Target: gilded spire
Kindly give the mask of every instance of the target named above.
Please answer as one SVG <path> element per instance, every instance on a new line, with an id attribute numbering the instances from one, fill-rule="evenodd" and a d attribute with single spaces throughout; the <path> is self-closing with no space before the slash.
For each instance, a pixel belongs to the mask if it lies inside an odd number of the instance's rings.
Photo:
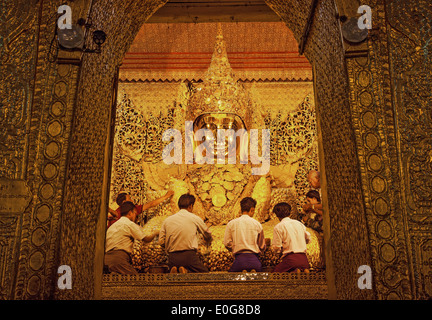
<path id="1" fill-rule="evenodd" d="M 219 81 L 223 80 L 231 82 L 235 81 L 234 73 L 229 62 L 227 53 L 225 40 L 223 39 L 222 28 L 221 23 L 217 23 L 217 32 L 215 45 L 214 50 L 209 68 L 204 78 L 209 81 Z"/>
<path id="2" fill-rule="evenodd" d="M 222 29 L 222 25 L 219 21 L 217 24 L 217 37 L 215 38 L 219 39 L 223 39 Z"/>
<path id="3" fill-rule="evenodd" d="M 214 50 L 209 68 L 204 76 L 203 82 L 195 85 L 195 89 L 187 107 L 188 111 L 188 119 L 193 121 L 200 115 L 204 113 L 230 113 L 238 115 L 248 126 L 251 113 L 252 102 L 248 93 L 241 83 L 238 82 L 236 77 L 229 62 L 227 53 L 226 44 L 222 32 L 222 25 L 218 22 L 216 40 Z"/>

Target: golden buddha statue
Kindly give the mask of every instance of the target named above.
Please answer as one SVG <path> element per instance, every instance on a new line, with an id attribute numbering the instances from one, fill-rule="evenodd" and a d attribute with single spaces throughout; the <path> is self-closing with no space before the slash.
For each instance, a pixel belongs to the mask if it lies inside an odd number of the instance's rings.
<path id="1" fill-rule="evenodd" d="M 297 157 L 286 165 L 264 170 L 263 174 L 254 174 L 254 169 L 264 168 L 264 160 L 271 160 L 265 158 L 265 152 L 269 153 L 269 140 L 264 139 L 265 126 L 261 111 L 254 103 L 249 93 L 235 76 L 229 62 L 220 24 L 219 23 L 214 51 L 211 62 L 202 82 L 182 84 L 180 90 L 182 96 L 180 112 L 176 112 L 176 130 L 182 139 L 180 152 L 184 148 L 185 154 L 184 161 L 165 163 L 161 161 L 157 163 L 139 162 L 144 173 L 146 182 L 161 193 L 169 189 L 173 190 L 174 194 L 169 203 L 163 204 L 152 213 L 152 218 L 144 227 L 149 232 L 158 228 L 166 217 L 178 211 L 177 202 L 181 194 L 190 193 L 196 197 L 194 212 L 210 225 L 214 239 L 210 248 L 202 246 L 202 258 L 211 271 L 227 271 L 233 258 L 223 245 L 225 225 L 240 214 L 240 200 L 251 195 L 257 202 L 254 218 L 263 224 L 266 238 L 272 238 L 273 226 L 278 222 L 270 210 L 277 203 L 283 201 L 293 201 L 296 195 L 292 188 L 280 189 L 275 193 L 273 187 L 278 179 L 293 182 L 298 163 Z M 146 271 L 149 266 L 164 263 L 165 256 L 158 243 L 154 242 L 150 244 L 136 243 L 132 259 L 136 268 Z M 313 234 L 310 259 L 314 266 L 320 265 L 320 248 L 318 236 Z M 263 266 L 270 266 L 277 263 L 277 258 L 267 253 L 263 257 Z M 256 134 L 254 142 L 251 131 L 262 129 L 261 142 Z M 131 156 L 139 160 L 136 150 L 130 150 Z M 257 155 L 261 149 L 261 158 Z M 159 197 L 157 191 L 154 196 Z M 293 210 L 297 210 L 294 204 Z"/>

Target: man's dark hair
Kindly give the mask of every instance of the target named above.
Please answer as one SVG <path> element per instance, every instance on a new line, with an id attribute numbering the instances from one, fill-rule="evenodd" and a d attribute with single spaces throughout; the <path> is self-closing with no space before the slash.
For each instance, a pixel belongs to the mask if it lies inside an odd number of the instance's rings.
<path id="1" fill-rule="evenodd" d="M 121 216 L 125 216 L 126 215 L 135 208 L 135 207 L 134 203 L 130 202 L 131 201 L 126 201 L 120 205 L 120 212 Z"/>
<path id="2" fill-rule="evenodd" d="M 289 217 L 291 213 L 291 205 L 285 202 L 281 202 L 281 203 L 276 204 L 273 209 L 273 211 L 278 218 L 281 219 L 286 218 L 284 217 Z"/>
<path id="3" fill-rule="evenodd" d="M 257 201 L 254 199 L 250 197 L 245 197 L 240 201 L 241 211 L 242 212 L 248 212 L 252 209 L 250 208 L 255 208 L 256 206 Z"/>
<path id="4" fill-rule="evenodd" d="M 178 205 L 179 209 L 187 209 L 190 205 L 194 205 L 195 201 L 195 197 L 193 195 L 189 194 L 185 194 L 181 195 L 178 201 Z"/>
<path id="5" fill-rule="evenodd" d="M 127 193 L 123 193 L 125 192 L 118 194 L 117 199 L 116 197 L 116 201 L 117 205 L 121 206 L 122 204 L 126 199 Z"/>
<path id="6" fill-rule="evenodd" d="M 320 195 L 318 191 L 314 190 L 309 190 L 311 191 L 307 192 L 306 197 L 309 198 L 313 198 L 317 199 L 318 202 L 321 202 L 320 197 Z"/>

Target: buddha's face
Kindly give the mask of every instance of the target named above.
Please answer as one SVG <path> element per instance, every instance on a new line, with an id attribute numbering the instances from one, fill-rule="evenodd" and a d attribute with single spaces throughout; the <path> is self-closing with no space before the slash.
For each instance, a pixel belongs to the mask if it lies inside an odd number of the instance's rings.
<path id="1" fill-rule="evenodd" d="M 209 113 L 198 116 L 194 123 L 194 133 L 201 129 L 205 129 L 205 141 L 214 146 L 214 151 L 212 156 L 219 155 L 227 156 L 230 152 L 230 148 L 236 148 L 235 153 L 237 154 L 238 150 L 237 146 L 240 145 L 240 137 L 236 134 L 239 129 L 245 129 L 243 122 L 240 117 L 232 113 Z M 233 143 L 236 138 L 235 144 Z"/>

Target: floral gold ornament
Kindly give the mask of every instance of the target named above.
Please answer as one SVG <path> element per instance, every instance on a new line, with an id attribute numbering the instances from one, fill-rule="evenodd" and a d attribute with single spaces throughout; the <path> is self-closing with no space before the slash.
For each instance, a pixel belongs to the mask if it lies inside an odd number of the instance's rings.
<path id="1" fill-rule="evenodd" d="M 227 201 L 227 200 L 226 196 L 222 193 L 217 193 L 219 194 L 215 194 L 212 198 L 212 202 L 216 207 L 220 207 L 224 206 Z"/>
<path id="2" fill-rule="evenodd" d="M 221 113 L 226 116 L 224 126 L 234 125 L 238 127 L 250 128 L 251 124 L 251 110 L 253 102 L 248 92 L 238 80 L 234 73 L 228 60 L 226 45 L 223 37 L 221 24 L 219 22 L 215 46 L 210 65 L 204 77 L 203 82 L 193 85 L 193 94 L 188 102 L 187 111 L 187 119 L 195 121 L 196 126 L 201 119 L 203 113 L 212 115 Z M 214 124 L 214 122 L 206 122 L 210 124 Z M 218 127 L 222 127 L 221 123 Z"/>
<path id="3" fill-rule="evenodd" d="M 250 196 L 257 200 L 254 218 L 265 226 L 266 237 L 272 239 L 272 227 L 277 220 L 270 210 L 277 202 L 286 201 L 292 204 L 294 215 L 298 214 L 297 208 L 300 204 L 298 194 L 302 194 L 307 185 L 306 176 L 307 170 L 315 167 L 316 153 L 311 151 L 314 145 L 315 127 L 313 107 L 311 99 L 307 96 L 294 112 L 286 113 L 280 116 L 264 112 L 263 107 L 257 107 L 247 89 L 236 78 L 227 57 L 225 44 L 219 27 L 211 64 L 202 83 L 180 83 L 175 111 L 166 113 L 165 117 L 157 117 L 148 112 L 140 112 L 129 97 L 125 96 L 119 108 L 116 142 L 121 155 L 117 155 L 126 167 L 134 167 L 146 183 L 142 191 L 150 202 L 156 194 L 163 193 L 168 189 L 174 190 L 174 194 L 170 201 L 150 210 L 148 214 L 151 223 L 147 228 L 159 224 L 168 216 L 178 211 L 177 201 L 182 194 L 189 193 L 196 197 L 193 212 L 212 225 L 213 243 L 209 246 L 201 245 L 199 251 L 200 255 L 210 271 L 227 271 L 232 263 L 232 256 L 223 244 L 223 237 L 226 224 L 241 213 L 240 202 L 244 197 Z M 280 169 L 264 176 L 254 176 L 251 172 L 251 164 L 234 163 L 222 164 L 190 163 L 179 165 L 160 165 L 157 161 L 163 147 L 160 141 L 162 132 L 168 128 L 182 128 L 187 121 L 191 124 L 190 131 L 193 135 L 198 129 L 210 129 L 215 137 L 218 129 L 250 129 L 254 126 L 261 128 L 267 127 L 271 129 L 272 161 L 282 165 Z M 151 272 L 151 267 L 166 262 L 166 254 L 155 240 L 151 244 L 136 243 L 133 254 L 134 265 L 143 272 Z M 271 267 L 280 260 L 271 251 L 267 251 L 261 256 L 264 266 Z M 318 265 L 320 244 L 314 241 L 310 246 L 314 267 Z M 225 141 L 215 141 L 214 146 L 215 156 L 219 151 L 226 157 L 228 136 Z M 115 161 L 116 171 L 114 177 L 129 176 L 123 165 Z M 282 189 L 275 181 L 275 177 L 283 180 L 290 185 L 292 189 Z M 297 190 L 294 182 L 298 180 L 302 182 Z M 187 133 L 185 128 L 180 135 L 185 138 Z M 134 194 L 139 194 L 138 190 L 134 189 Z M 295 163 L 300 159 L 301 165 Z"/>

